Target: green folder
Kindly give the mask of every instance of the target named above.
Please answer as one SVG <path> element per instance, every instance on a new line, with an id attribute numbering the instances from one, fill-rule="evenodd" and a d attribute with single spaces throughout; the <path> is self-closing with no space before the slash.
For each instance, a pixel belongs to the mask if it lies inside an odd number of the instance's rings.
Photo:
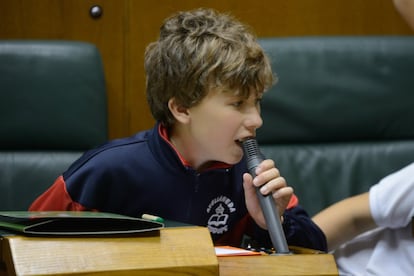
<path id="1" fill-rule="evenodd" d="M 111 235 L 130 234 L 157 231 L 164 227 L 164 224 L 160 222 L 126 216 L 111 213 L 79 211 L 41 211 L 37 212 L 21 211 L 0 211 L 0 229 L 16 233 L 31 235 L 71 236 L 88 235 Z"/>

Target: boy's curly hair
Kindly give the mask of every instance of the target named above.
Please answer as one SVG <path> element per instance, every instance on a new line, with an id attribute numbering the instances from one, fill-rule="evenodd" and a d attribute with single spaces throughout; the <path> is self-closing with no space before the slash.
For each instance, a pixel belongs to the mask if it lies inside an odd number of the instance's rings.
<path id="1" fill-rule="evenodd" d="M 228 15 L 219 13 L 210 9 L 198 9 L 194 11 L 180 12 L 165 20 L 160 30 L 160 35 L 158 40 L 148 45 L 145 54 L 145 67 L 147 78 L 147 100 L 154 118 L 169 128 L 175 121 L 168 107 L 168 102 L 173 96 L 182 107 L 189 108 L 199 103 L 212 87 L 222 87 L 227 90 L 248 98 L 250 91 L 262 92 L 266 90 L 273 84 L 275 79 L 268 59 L 248 26 Z"/>

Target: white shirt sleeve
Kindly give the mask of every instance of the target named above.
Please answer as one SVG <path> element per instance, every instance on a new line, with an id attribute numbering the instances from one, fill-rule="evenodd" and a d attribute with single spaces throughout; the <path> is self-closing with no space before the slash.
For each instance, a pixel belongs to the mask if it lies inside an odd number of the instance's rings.
<path id="1" fill-rule="evenodd" d="M 399 228 L 407 226 L 411 222 L 414 215 L 414 163 L 411 164 L 396 172 L 385 177 L 377 184 L 371 187 L 370 190 L 369 196 L 371 212 L 374 219 L 378 226 L 393 228 Z"/>

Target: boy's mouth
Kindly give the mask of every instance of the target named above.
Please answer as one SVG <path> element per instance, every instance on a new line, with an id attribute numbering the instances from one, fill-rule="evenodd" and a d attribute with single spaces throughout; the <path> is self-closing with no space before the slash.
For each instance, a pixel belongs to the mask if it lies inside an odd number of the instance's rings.
<path id="1" fill-rule="evenodd" d="M 242 139 L 238 139 L 235 141 L 241 148 L 243 143 L 243 142 L 249 139 L 253 139 L 256 137 L 252 136 L 247 136 L 249 137 L 240 138 Z"/>

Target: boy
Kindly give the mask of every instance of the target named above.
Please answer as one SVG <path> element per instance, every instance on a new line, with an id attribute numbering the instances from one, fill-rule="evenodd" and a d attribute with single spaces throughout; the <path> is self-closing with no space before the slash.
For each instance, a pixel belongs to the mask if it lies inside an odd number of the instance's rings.
<path id="1" fill-rule="evenodd" d="M 243 236 L 249 235 L 262 245 L 270 246 L 265 221 L 255 191 L 255 186 L 260 186 L 263 194 L 272 194 L 283 218 L 283 224 L 288 244 L 323 250 L 327 249 L 324 235 L 303 210 L 297 204 L 292 188 L 288 187 L 271 160 L 265 160 L 258 166 L 254 181 L 247 170 L 240 142 L 255 135 L 255 131 L 262 125 L 259 105 L 263 92 L 272 85 L 274 81 L 269 61 L 247 27 L 229 16 L 205 8 L 193 11 L 181 12 L 167 19 L 161 27 L 159 40 L 148 45 L 145 55 L 145 68 L 147 76 L 147 99 L 153 115 L 157 122 L 154 128 L 127 138 L 115 140 L 86 153 L 55 181 L 54 185 L 50 188 L 33 203 L 29 210 L 92 210 L 116 213 L 135 217 L 147 213 L 157 215 L 169 220 L 209 227 L 214 243 L 240 246 Z"/>

